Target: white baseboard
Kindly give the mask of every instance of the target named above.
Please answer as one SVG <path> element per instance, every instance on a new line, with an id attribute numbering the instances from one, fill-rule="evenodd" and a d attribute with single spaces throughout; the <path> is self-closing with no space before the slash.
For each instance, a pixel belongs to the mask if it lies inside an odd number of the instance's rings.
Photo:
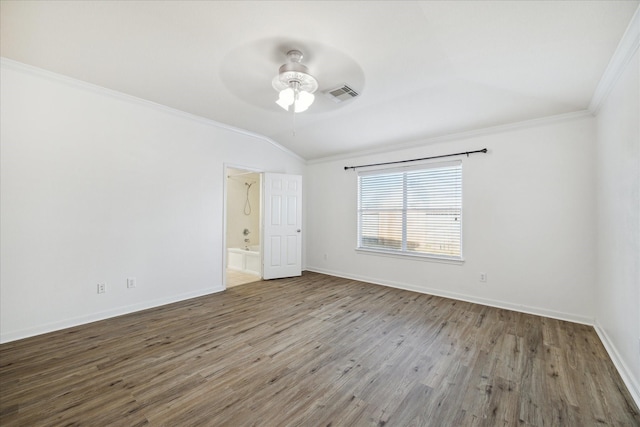
<path id="1" fill-rule="evenodd" d="M 616 368 L 638 408 L 640 408 L 640 385 L 631 373 L 627 365 L 622 358 L 606 332 L 597 321 L 597 318 L 593 326 L 594 328 Z"/>
<path id="2" fill-rule="evenodd" d="M 589 317 L 570 313 L 560 312 L 543 308 L 511 303 L 504 301 L 482 298 L 474 296 L 425 287 L 420 287 L 404 283 L 391 281 L 384 281 L 371 277 L 350 274 L 328 270 L 320 268 L 307 266 L 306 269 L 314 272 L 385 286 L 453 299 L 468 302 L 530 314 L 588 325 L 593 325 L 594 319 Z"/>
<path id="3" fill-rule="evenodd" d="M 0 343 L 6 343 L 17 340 L 56 331 L 85 324 L 135 312 L 198 297 L 223 291 L 225 289 L 221 287 L 220 288 L 208 289 L 182 294 L 166 298 L 153 300 L 131 305 L 116 308 L 84 316 L 81 316 L 67 319 L 7 333 L 0 335 Z"/>

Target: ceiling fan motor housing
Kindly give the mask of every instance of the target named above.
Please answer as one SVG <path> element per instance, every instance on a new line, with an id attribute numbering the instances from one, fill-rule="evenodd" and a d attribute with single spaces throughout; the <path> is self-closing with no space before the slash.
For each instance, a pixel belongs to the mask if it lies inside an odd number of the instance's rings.
<path id="1" fill-rule="evenodd" d="M 314 93 L 318 88 L 318 84 L 316 79 L 310 75 L 306 66 L 300 63 L 301 59 L 303 58 L 303 54 L 297 50 L 292 50 L 287 53 L 290 62 L 282 65 L 279 69 L 279 73 L 273 81 L 273 88 L 278 91 L 288 88 L 286 87 L 294 87 L 299 90 Z"/>

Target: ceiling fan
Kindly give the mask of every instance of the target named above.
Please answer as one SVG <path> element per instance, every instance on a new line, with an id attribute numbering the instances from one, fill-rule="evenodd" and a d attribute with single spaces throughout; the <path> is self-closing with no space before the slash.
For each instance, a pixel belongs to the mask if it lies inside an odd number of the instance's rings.
<path id="1" fill-rule="evenodd" d="M 349 103 L 344 101 L 350 100 L 362 93 L 365 80 L 362 68 L 350 57 L 338 49 L 313 41 L 293 41 L 279 37 L 273 37 L 254 41 L 229 51 L 222 62 L 220 76 L 230 92 L 247 103 L 271 111 L 282 111 L 281 108 L 291 112 L 313 114 L 330 112 Z"/>
<path id="2" fill-rule="evenodd" d="M 305 112 L 315 100 L 314 92 L 318 89 L 318 82 L 313 76 L 309 74 L 307 67 L 301 63 L 303 56 L 302 52 L 294 49 L 287 52 L 288 63 L 282 65 L 279 69 L 278 75 L 273 79 L 272 84 L 273 88 L 279 92 L 279 97 L 276 103 L 287 111 L 292 110 L 296 113 Z"/>

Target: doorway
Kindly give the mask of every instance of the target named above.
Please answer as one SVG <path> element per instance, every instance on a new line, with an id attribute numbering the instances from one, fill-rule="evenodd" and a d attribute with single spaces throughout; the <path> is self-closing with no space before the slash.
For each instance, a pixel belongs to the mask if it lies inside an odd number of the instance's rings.
<path id="1" fill-rule="evenodd" d="M 227 288 L 261 280 L 262 276 L 262 252 L 261 248 L 262 222 L 261 214 L 262 210 L 261 202 L 262 198 L 262 173 L 237 167 L 226 167 L 226 226 L 225 235 L 226 248 L 225 282 Z"/>

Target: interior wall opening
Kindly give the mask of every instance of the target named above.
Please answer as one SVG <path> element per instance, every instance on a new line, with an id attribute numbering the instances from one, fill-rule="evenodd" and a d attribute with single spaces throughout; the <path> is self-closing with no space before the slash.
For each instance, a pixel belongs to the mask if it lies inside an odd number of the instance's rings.
<path id="1" fill-rule="evenodd" d="M 261 173 L 240 168 L 226 167 L 227 186 L 226 205 L 226 262 L 225 271 L 227 288 L 257 281 L 262 278 L 261 227 L 261 205 L 262 177 Z"/>

